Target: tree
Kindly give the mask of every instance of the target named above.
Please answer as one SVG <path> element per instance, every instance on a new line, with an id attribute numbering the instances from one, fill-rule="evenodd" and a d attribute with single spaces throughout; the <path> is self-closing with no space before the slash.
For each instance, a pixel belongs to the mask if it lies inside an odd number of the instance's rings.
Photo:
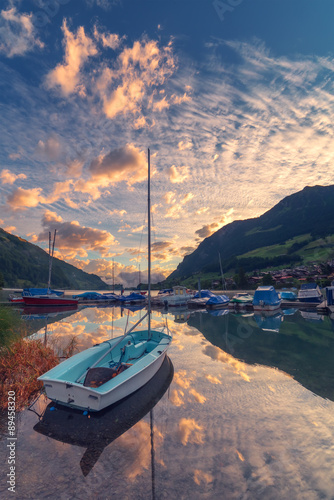
<path id="1" fill-rule="evenodd" d="M 274 284 L 274 280 L 271 274 L 269 273 L 266 274 L 265 273 L 262 279 L 262 282 L 264 286 L 269 286 Z"/>
<path id="2" fill-rule="evenodd" d="M 1 272 L 0 270 L 0 287 L 1 289 L 4 285 L 4 277 L 2 273 Z"/>
<path id="3" fill-rule="evenodd" d="M 241 288 L 244 287 L 248 285 L 248 282 L 247 277 L 243 268 L 241 266 L 238 270 L 238 274 L 234 276 L 234 280 L 237 286 L 237 287 Z"/>

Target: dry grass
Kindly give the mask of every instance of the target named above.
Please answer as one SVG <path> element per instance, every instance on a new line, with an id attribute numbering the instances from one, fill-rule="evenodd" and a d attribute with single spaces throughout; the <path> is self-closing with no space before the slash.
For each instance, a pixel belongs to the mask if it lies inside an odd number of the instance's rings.
<path id="1" fill-rule="evenodd" d="M 58 364 L 59 360 L 52 349 L 44 346 L 40 340 L 26 340 L 21 338 L 13 343 L 3 351 L 0 357 L 0 409 L 7 409 L 8 405 L 8 391 L 15 391 L 16 407 L 16 411 L 20 411 L 26 407 L 42 386 L 41 382 L 37 381 L 37 377 L 49 370 Z"/>

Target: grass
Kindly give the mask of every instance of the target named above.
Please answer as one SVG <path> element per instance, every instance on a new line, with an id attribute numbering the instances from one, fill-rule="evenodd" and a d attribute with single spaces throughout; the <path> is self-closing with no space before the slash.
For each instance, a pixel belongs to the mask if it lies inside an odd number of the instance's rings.
<path id="1" fill-rule="evenodd" d="M 8 391 L 14 391 L 15 395 L 16 411 L 20 411 L 26 407 L 40 390 L 42 386 L 41 382 L 37 380 L 39 376 L 58 364 L 59 360 L 52 349 L 43 345 L 40 340 L 28 340 L 21 338 L 15 341 L 1 353 L 0 360 L 0 408 L 3 410 L 8 408 Z"/>

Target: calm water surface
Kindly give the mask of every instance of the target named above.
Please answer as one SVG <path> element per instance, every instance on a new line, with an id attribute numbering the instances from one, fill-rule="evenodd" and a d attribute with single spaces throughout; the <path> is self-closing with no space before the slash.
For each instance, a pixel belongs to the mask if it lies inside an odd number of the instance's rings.
<path id="1" fill-rule="evenodd" d="M 247 314 L 178 311 L 174 314 L 153 313 L 153 326 L 158 327 L 167 321 L 173 333 L 173 342 L 165 362 L 156 377 L 142 390 L 113 408 L 99 415 L 86 416 L 81 412 L 54 408 L 50 401 L 41 397 L 34 407 L 40 417 L 26 410 L 18 416 L 17 475 L 16 495 L 9 493 L 5 482 L 6 464 L 0 482 L 0 497 L 24 499 L 167 499 L 334 499 L 334 328 L 331 318 L 289 309 L 269 316 Z M 66 345 L 75 335 L 78 351 L 123 332 L 126 324 L 134 324 L 143 312 L 110 307 L 90 308 L 59 314 L 26 317 L 30 330 L 57 348 Z M 0 452 L 4 465 L 7 457 L 6 443 L 7 435 L 2 424 Z"/>

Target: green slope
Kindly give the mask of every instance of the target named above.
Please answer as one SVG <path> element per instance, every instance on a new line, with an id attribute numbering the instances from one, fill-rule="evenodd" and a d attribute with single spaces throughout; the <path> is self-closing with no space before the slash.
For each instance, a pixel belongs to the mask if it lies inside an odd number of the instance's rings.
<path id="1" fill-rule="evenodd" d="M 308 262 L 326 260 L 334 257 L 333 246 L 334 224 L 334 186 L 315 186 L 305 188 L 301 191 L 285 198 L 270 210 L 261 216 L 257 218 L 233 222 L 225 226 L 203 241 L 193 253 L 185 257 L 174 272 L 169 276 L 168 280 L 183 279 L 200 272 L 219 272 L 219 262 L 218 253 L 220 252 L 223 263 L 224 271 L 237 267 L 242 264 L 247 271 L 264 268 L 268 266 L 291 266 Z"/>
<path id="2" fill-rule="evenodd" d="M 46 287 L 48 282 L 49 262 L 49 257 L 47 253 L 39 247 L 30 243 L 7 232 L 0 228 L 0 271 L 3 276 L 5 287 Z M 52 287 L 66 289 L 107 289 L 108 287 L 98 276 L 87 273 L 61 260 L 54 257 L 52 271 Z"/>

